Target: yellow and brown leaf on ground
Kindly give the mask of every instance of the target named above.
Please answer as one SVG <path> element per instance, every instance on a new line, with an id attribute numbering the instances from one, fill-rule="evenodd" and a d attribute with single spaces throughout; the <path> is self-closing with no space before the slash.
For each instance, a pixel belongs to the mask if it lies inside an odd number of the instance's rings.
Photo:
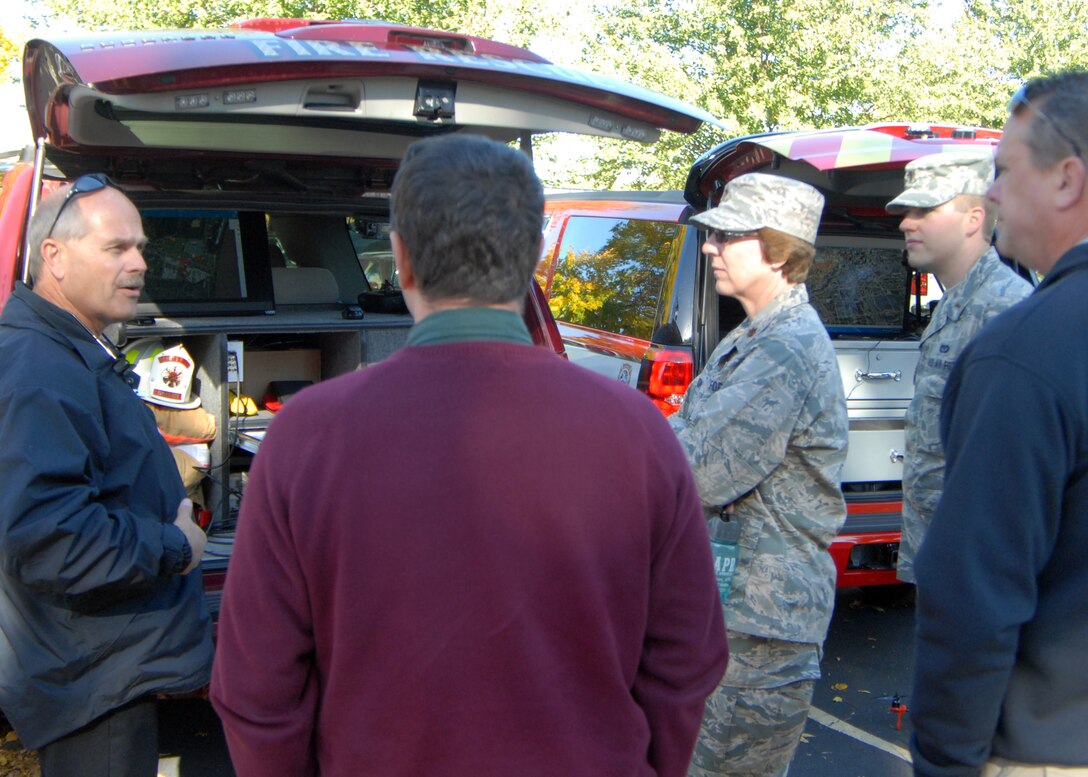
<path id="1" fill-rule="evenodd" d="M 23 748 L 16 734 L 0 720 L 0 777 L 40 777 L 41 773 L 36 753 Z"/>

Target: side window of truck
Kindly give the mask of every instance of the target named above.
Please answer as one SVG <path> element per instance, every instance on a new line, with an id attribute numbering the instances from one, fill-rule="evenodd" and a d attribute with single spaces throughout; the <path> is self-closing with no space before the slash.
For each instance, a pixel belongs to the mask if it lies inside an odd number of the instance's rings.
<path id="1" fill-rule="evenodd" d="M 564 230 L 551 287 L 550 306 L 556 320 L 641 339 L 650 339 L 666 267 L 673 243 L 679 235 L 680 227 L 675 224 L 634 219 L 574 216 L 570 218 Z"/>

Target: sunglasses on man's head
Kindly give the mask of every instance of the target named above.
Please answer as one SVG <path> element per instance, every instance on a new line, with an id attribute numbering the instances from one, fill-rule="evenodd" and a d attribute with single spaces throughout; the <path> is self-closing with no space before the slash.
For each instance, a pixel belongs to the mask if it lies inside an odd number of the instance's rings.
<path id="1" fill-rule="evenodd" d="M 1016 114 L 1021 108 L 1029 108 L 1052 128 L 1056 134 L 1066 142 L 1072 149 L 1075 156 L 1084 159 L 1079 145 L 1059 124 L 1040 108 L 1033 104 L 1028 96 L 1028 84 L 1024 83 L 1014 94 L 1010 100 L 1008 108 L 1010 114 Z"/>
<path id="2" fill-rule="evenodd" d="M 99 191 L 108 187 L 118 189 L 118 185 L 103 173 L 93 173 L 80 176 L 70 186 L 57 212 L 47 233 L 46 238 L 51 237 L 60 217 L 68 205 L 75 197 Z"/>

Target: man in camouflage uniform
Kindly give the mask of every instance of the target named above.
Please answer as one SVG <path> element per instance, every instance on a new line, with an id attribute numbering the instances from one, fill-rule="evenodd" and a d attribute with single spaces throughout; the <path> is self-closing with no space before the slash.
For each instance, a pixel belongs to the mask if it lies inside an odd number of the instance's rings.
<path id="1" fill-rule="evenodd" d="M 689 390 L 680 411 L 669 419 L 691 463 L 706 515 L 713 522 L 724 508 L 740 526 L 739 555 L 728 599 L 724 605 L 732 658 L 721 684 L 710 696 L 689 775 L 784 776 L 805 725 L 834 601 L 835 569 L 828 549 L 847 515 L 839 486 L 848 434 L 846 406 L 834 349 L 803 285 L 811 263 L 824 198 L 811 186 L 777 176 L 753 173 L 728 183 L 719 206 L 691 219 L 710 231 L 703 249 L 710 260 L 718 293 L 738 298 L 748 317 L 722 340 Z"/>
<path id="2" fill-rule="evenodd" d="M 963 349 L 987 321 L 1028 295 L 1033 287 L 1004 264 L 990 245 L 996 219 L 995 207 L 983 197 L 994 177 L 993 155 L 987 150 L 980 152 L 959 151 L 925 156 L 906 166 L 906 190 L 887 205 L 887 212 L 904 215 L 900 227 L 905 235 L 909 266 L 935 275 L 946 291 L 922 336 L 919 359 L 914 378 L 914 394 L 905 419 L 906 451 L 904 461 L 902 538 L 898 558 L 897 577 L 904 582 L 915 583 L 914 560 L 941 495 L 945 462 L 938 429 L 941 398 L 954 362 Z"/>

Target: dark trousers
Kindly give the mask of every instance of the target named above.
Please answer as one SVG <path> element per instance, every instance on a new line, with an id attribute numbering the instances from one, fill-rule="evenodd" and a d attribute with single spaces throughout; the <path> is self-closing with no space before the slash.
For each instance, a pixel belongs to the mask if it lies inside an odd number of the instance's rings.
<path id="1" fill-rule="evenodd" d="M 154 698 L 134 702 L 104 715 L 86 726 L 39 749 L 38 754 L 43 777 L 156 777 L 158 770 L 158 739 L 157 710 Z"/>

